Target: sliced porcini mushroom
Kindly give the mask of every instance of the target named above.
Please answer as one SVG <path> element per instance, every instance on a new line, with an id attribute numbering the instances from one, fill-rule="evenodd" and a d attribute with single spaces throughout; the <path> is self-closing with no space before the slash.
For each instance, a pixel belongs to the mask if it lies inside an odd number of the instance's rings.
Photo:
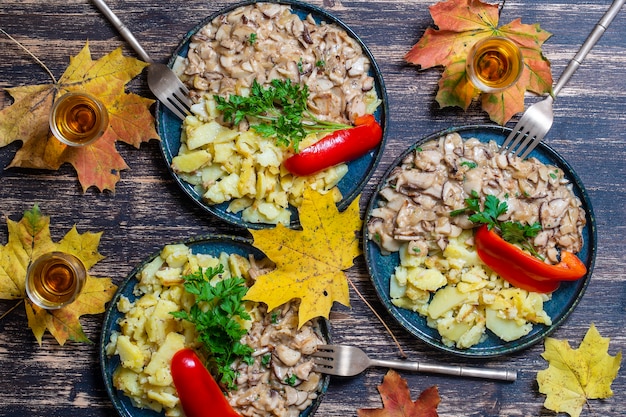
<path id="1" fill-rule="evenodd" d="M 305 30 L 305 26 L 302 20 L 294 16 L 291 21 L 291 24 L 289 28 L 289 32 L 297 39 L 302 37 Z"/>
<path id="2" fill-rule="evenodd" d="M 309 393 L 305 391 L 298 390 L 297 395 L 297 399 L 295 405 L 300 406 L 301 406 L 307 402 L 308 399 L 309 401 Z"/>
<path id="3" fill-rule="evenodd" d="M 219 42 L 227 40 L 229 40 L 231 35 L 232 27 L 229 23 L 225 23 L 221 25 L 220 25 L 218 29 L 215 34 L 215 40 L 219 41 Z"/>
<path id="4" fill-rule="evenodd" d="M 374 78 L 370 76 L 368 76 L 364 78 L 364 79 L 361 86 L 361 90 L 364 92 L 368 92 L 374 88 Z"/>
<path id="5" fill-rule="evenodd" d="M 356 118 L 366 113 L 367 106 L 360 98 L 356 99 L 349 102 L 346 107 L 346 112 L 350 121 L 353 122 L 357 119 Z"/>
<path id="6" fill-rule="evenodd" d="M 296 365 L 300 359 L 302 355 L 299 351 L 295 350 L 283 345 L 276 346 L 275 352 L 278 357 L 282 363 L 289 367 Z"/>
<path id="7" fill-rule="evenodd" d="M 281 13 L 281 8 L 279 4 L 267 3 L 259 3 L 258 2 L 257 7 L 266 17 L 271 19 Z"/>
<path id="8" fill-rule="evenodd" d="M 391 234 L 394 231 L 386 229 L 384 220 L 377 218 L 372 218 L 368 223 L 368 232 L 369 238 L 375 242 L 383 249 L 389 252 L 397 252 L 400 248 L 402 242 L 397 241 Z"/>
<path id="9" fill-rule="evenodd" d="M 463 189 L 466 194 L 470 195 L 474 192 L 480 194 L 483 187 L 484 175 L 481 169 L 472 169 L 465 173 L 465 180 L 463 183 Z"/>
<path id="10" fill-rule="evenodd" d="M 313 44 L 313 41 L 307 25 L 303 25 L 302 35 L 301 37 L 303 41 L 307 44 Z"/>
<path id="11" fill-rule="evenodd" d="M 547 253 L 547 259 L 553 264 L 555 264 L 559 262 L 559 251 L 555 248 L 551 247 L 553 248 L 548 248 Z"/>
<path id="12" fill-rule="evenodd" d="M 395 225 L 397 229 L 393 233 L 398 233 L 398 229 L 410 229 L 415 226 L 419 224 L 423 219 L 424 211 L 419 208 L 418 206 L 407 201 L 405 201 L 395 217 Z"/>
<path id="13" fill-rule="evenodd" d="M 341 103 L 341 99 L 330 91 L 322 92 L 314 94 L 310 97 L 310 101 L 311 105 L 310 108 L 313 113 L 321 119 L 327 119 L 327 114 L 335 114 L 339 113 L 339 109 L 343 108 Z"/>
<path id="14" fill-rule="evenodd" d="M 502 170 L 508 167 L 508 159 L 506 156 L 506 155 L 498 153 L 495 157 L 495 161 L 497 165 L 498 168 Z"/>
<path id="15" fill-rule="evenodd" d="M 308 379 L 313 369 L 314 364 L 312 360 L 310 360 L 301 363 L 294 367 L 294 373 L 298 379 L 303 380 L 304 380 Z"/>
<path id="16" fill-rule="evenodd" d="M 464 197 L 463 190 L 459 184 L 451 181 L 447 181 L 443 184 L 442 193 L 442 201 L 446 206 L 451 207 L 457 207 L 462 206 L 465 198 Z"/>
<path id="17" fill-rule="evenodd" d="M 318 390 L 322 378 L 319 373 L 314 372 L 310 374 L 308 379 L 304 380 L 298 387 L 298 390 L 313 393 Z"/>
<path id="18" fill-rule="evenodd" d="M 434 150 L 423 150 L 419 152 L 419 158 L 415 158 L 415 167 L 425 171 L 431 172 L 436 170 L 440 165 L 443 156 L 440 151 Z"/>
<path id="19" fill-rule="evenodd" d="M 301 331 L 296 334 L 294 338 L 294 343 L 297 349 L 304 355 L 309 355 L 313 353 L 317 350 L 317 345 L 318 345 L 323 343 L 319 336 L 315 333 L 311 327 L 301 328 Z"/>
<path id="20" fill-rule="evenodd" d="M 435 231 L 437 233 L 441 235 L 449 236 L 450 235 L 452 231 L 452 227 L 450 222 L 448 218 L 444 217 L 439 217 L 436 222 Z"/>
<path id="21" fill-rule="evenodd" d="M 279 381 L 283 381 L 288 377 L 289 367 L 285 366 L 278 358 L 274 353 L 271 363 L 271 369 L 275 376 Z"/>
<path id="22" fill-rule="evenodd" d="M 547 245 L 549 240 L 552 233 L 552 232 L 547 230 L 543 230 L 537 234 L 533 240 L 533 244 L 538 247 L 543 247 Z"/>
<path id="23" fill-rule="evenodd" d="M 435 184 L 437 177 L 436 173 L 432 172 L 424 172 L 417 170 L 407 170 L 402 173 L 399 177 L 396 185 L 398 189 L 419 190 L 423 190 L 427 189 L 431 187 Z"/>
<path id="24" fill-rule="evenodd" d="M 199 76 L 195 76 L 194 78 L 193 76 L 193 88 L 197 89 L 198 90 L 209 90 L 209 88 L 210 84 L 208 80 L 203 77 Z"/>
<path id="25" fill-rule="evenodd" d="M 256 33 L 255 29 L 247 25 L 243 24 L 238 24 L 240 25 L 236 25 L 232 32 L 232 37 L 245 44 L 247 42 L 249 43 L 251 35 Z"/>
<path id="26" fill-rule="evenodd" d="M 290 386 L 285 386 L 284 390 L 285 390 L 286 401 L 286 405 L 293 405 L 297 404 L 298 400 L 298 390 Z"/>
<path id="27" fill-rule="evenodd" d="M 542 227 L 545 229 L 550 229 L 555 228 L 559 226 L 561 217 L 563 216 L 568 206 L 569 205 L 567 201 L 561 198 L 558 198 L 541 204 L 540 211 L 540 216 Z"/>
<path id="28" fill-rule="evenodd" d="M 366 62 L 367 62 L 365 57 L 359 57 L 351 63 L 348 69 L 348 75 L 352 77 L 355 77 L 365 73 L 366 67 Z"/>
<path id="29" fill-rule="evenodd" d="M 203 59 L 194 51 L 190 50 L 187 57 L 187 64 L 183 73 L 187 75 L 193 75 L 198 74 L 203 72 L 205 67 Z"/>

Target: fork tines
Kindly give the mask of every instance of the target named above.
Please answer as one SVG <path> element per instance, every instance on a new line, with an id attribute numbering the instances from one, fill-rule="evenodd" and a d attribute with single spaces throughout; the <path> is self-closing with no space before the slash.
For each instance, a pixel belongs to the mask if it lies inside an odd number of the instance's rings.
<path id="1" fill-rule="evenodd" d="M 316 372 L 329 373 L 333 368 L 333 363 L 335 359 L 334 349 L 332 345 L 317 345 L 317 351 L 312 354 L 314 366 L 313 368 Z"/>
<path id="2" fill-rule="evenodd" d="M 185 119 L 185 117 L 191 114 L 191 107 L 192 103 L 188 96 L 189 93 L 185 86 L 179 88 L 179 90 L 172 93 L 163 104 L 177 116 L 181 119 Z"/>
<path id="3" fill-rule="evenodd" d="M 317 345 L 315 352 L 311 354 L 315 361 L 319 360 L 323 362 L 325 361 L 328 362 L 332 361 L 335 355 L 334 353 L 335 351 L 333 345 Z"/>
<path id="4" fill-rule="evenodd" d="M 520 155 L 524 154 L 525 155 L 534 149 L 534 145 L 530 150 L 524 151 L 533 139 L 528 128 L 527 130 L 523 124 L 523 120 L 520 120 L 513 129 L 513 130 L 507 137 L 500 149 L 500 153 L 503 154 L 511 153 L 515 156 L 521 156 L 522 158 L 526 157 Z"/>

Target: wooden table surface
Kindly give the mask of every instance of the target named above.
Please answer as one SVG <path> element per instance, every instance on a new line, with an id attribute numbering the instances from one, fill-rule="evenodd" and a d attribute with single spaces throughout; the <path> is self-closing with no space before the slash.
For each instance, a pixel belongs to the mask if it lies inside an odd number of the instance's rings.
<path id="1" fill-rule="evenodd" d="M 598 254 L 592 280 L 578 308 L 552 336 L 570 341 L 575 348 L 593 322 L 602 335 L 611 337 L 610 352 L 612 356 L 626 346 L 626 289 L 624 285 L 626 218 L 626 10 L 622 11 L 559 97 L 555 107 L 555 123 L 546 141 L 573 166 L 590 194 L 598 225 Z M 110 277 L 119 284 L 135 265 L 167 243 L 207 233 L 224 233 L 247 236 L 248 232 L 210 217 L 186 198 L 169 174 L 156 139 L 138 149 L 118 143 L 118 149 L 131 169 L 122 172 L 115 194 L 90 189 L 83 193 L 71 165 L 54 172 L 20 169 L 0 170 L 0 244 L 7 244 L 6 219 L 18 220 L 37 203 L 45 215 L 51 216 L 51 237 L 57 242 L 75 223 L 79 231 L 104 231 L 99 250 L 106 258 L 90 271 L 96 277 Z M 363 209 L 383 172 L 397 155 L 418 138 L 447 127 L 490 122 L 476 104 L 467 112 L 454 108 L 440 109 L 434 101 L 440 70 L 420 71 L 404 62 L 402 57 L 432 23 L 428 8 L 435 0 L 313 0 L 313 4 L 324 8 L 346 22 L 369 46 L 381 68 L 387 88 L 391 118 L 388 142 L 382 161 L 362 194 Z M 93 344 L 69 343 L 61 347 L 47 334 L 39 347 L 28 326 L 22 305 L 0 321 L 0 416 L 115 416 L 115 412 L 106 393 L 99 368 L 98 343 L 103 315 L 83 316 L 82 323 Z M 543 407 L 544 396 L 537 391 L 536 372 L 548 366 L 540 356 L 544 348 L 542 343 L 509 356 L 478 362 L 435 351 L 397 326 L 378 302 L 361 256 L 347 274 L 391 326 L 409 358 L 447 363 L 508 367 L 520 371 L 517 383 L 506 383 L 404 373 L 414 398 L 424 389 L 437 384 L 442 400 L 438 409 L 441 416 L 550 416 L 556 414 Z M 38 56 L 58 78 L 88 39 L 95 60 L 123 44 L 125 54 L 135 56 L 89 0 L 1 0 L 0 26 Z M 554 36 L 543 46 L 556 79 L 610 4 L 610 0 L 508 0 L 500 17 L 503 24 L 521 16 L 523 23 L 539 23 Z M 165 63 L 183 35 L 203 18 L 232 3 L 228 1 L 188 0 L 184 1 L 110 0 L 110 5 L 155 59 Z M 331 321 L 335 342 L 364 346 L 368 352 L 386 357 L 397 357 L 397 350 L 388 334 L 361 300 L 351 290 L 352 310 L 339 308 L 342 317 Z M 356 378 L 334 379 L 316 416 L 355 416 L 357 408 L 382 406 L 376 389 L 387 369 L 371 369 Z M 0 34 L 0 88 L 50 82 L 46 74 L 31 58 Z M 613 383 L 614 398 L 594 401 L 582 413 L 587 416 L 622 416 L 626 399 L 626 372 L 621 372 Z M 0 166 L 7 167 L 21 143 L 0 148 Z M 151 98 L 144 77 L 138 77 L 129 86 L 130 90 Z M 12 104 L 4 90 L 0 94 L 0 109 Z M 0 315 L 16 303 L 0 300 Z M 527 104 L 537 99 L 527 96 Z"/>

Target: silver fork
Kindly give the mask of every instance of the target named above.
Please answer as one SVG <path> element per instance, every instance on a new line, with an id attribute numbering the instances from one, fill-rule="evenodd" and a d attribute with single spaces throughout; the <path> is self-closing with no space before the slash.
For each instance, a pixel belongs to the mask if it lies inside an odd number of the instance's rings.
<path id="1" fill-rule="evenodd" d="M 363 350 L 352 346 L 338 345 L 318 345 L 317 350 L 313 355 L 315 371 L 338 376 L 354 376 L 373 366 L 397 369 L 416 372 L 422 372 L 442 374 L 465 377 L 470 377 L 510 381 L 515 381 L 517 377 L 517 372 L 509 370 L 443 365 L 395 360 L 382 360 L 369 358 Z"/>
<path id="2" fill-rule="evenodd" d="M 563 86 L 567 83 L 578 68 L 583 60 L 599 40 L 621 8 L 626 0 L 614 0 L 611 6 L 594 28 L 578 52 L 566 67 L 552 91 L 551 95 L 529 107 L 515 126 L 501 147 L 500 153 L 511 153 L 525 159 L 543 139 L 553 124 L 553 102 Z"/>
<path id="3" fill-rule="evenodd" d="M 192 103 L 189 97 L 189 92 L 187 88 L 170 68 L 163 64 L 154 62 L 139 43 L 132 33 L 111 10 L 103 0 L 92 0 L 96 6 L 113 25 L 136 52 L 142 60 L 150 64 L 147 69 L 147 80 L 149 88 L 158 99 L 171 111 L 179 118 L 183 119 L 190 114 L 190 108 Z"/>

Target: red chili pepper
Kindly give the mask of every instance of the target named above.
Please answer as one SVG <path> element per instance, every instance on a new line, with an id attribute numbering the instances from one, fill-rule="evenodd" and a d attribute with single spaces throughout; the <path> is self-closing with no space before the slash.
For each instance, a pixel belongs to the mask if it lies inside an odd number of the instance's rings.
<path id="1" fill-rule="evenodd" d="M 483 225 L 476 231 L 475 242 L 477 252 L 482 261 L 501 277 L 517 287 L 532 291 L 546 293 L 554 291 L 559 285 L 560 281 L 570 281 L 580 279 L 586 274 L 587 270 L 583 262 L 573 253 L 566 251 L 561 251 L 561 262 L 555 265 L 550 265 L 531 255 L 514 245 L 506 241 L 493 230 L 489 230 L 487 225 Z"/>
<path id="2" fill-rule="evenodd" d="M 171 372 L 176 389 L 183 409 L 187 417 L 242 417 L 238 413 L 233 410 L 217 383 L 193 350 L 185 348 L 175 353 L 171 362 Z"/>
<path id="3" fill-rule="evenodd" d="M 358 117 L 355 121 L 355 127 L 335 131 L 324 137 L 317 142 L 288 158 L 284 162 L 285 168 L 293 174 L 300 176 L 310 175 L 335 165 L 353 160 L 361 156 L 381 142 L 383 130 L 372 114 Z"/>

